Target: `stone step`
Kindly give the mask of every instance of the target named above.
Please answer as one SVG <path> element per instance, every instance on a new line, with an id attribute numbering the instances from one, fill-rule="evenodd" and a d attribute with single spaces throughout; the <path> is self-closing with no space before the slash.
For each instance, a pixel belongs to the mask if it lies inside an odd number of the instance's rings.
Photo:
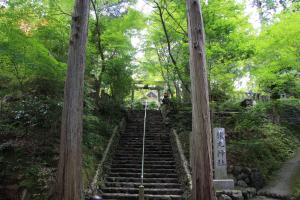
<path id="1" fill-rule="evenodd" d="M 159 128 L 161 129 L 165 127 L 165 125 L 158 120 L 154 121 L 147 120 L 146 123 L 146 128 L 152 127 Z M 144 125 L 144 121 L 140 122 L 142 121 L 138 121 L 136 122 L 131 122 L 127 124 L 126 128 L 131 128 L 142 127 L 143 129 Z"/>
<path id="2" fill-rule="evenodd" d="M 163 200 L 166 199 L 183 199 L 182 196 L 183 192 L 179 183 L 176 168 L 170 136 L 169 130 L 165 128 L 160 111 L 149 111 L 147 114 L 145 144 L 144 182 L 145 190 L 145 199 Z M 103 199 L 115 199 L 113 200 L 122 199 L 130 200 L 133 199 L 137 200 L 138 198 L 139 187 L 141 182 L 141 165 L 144 130 L 144 111 L 133 111 L 128 113 L 128 117 L 127 126 L 125 130 L 121 135 L 117 149 L 113 156 L 110 172 L 105 179 L 104 187 L 101 189 L 103 192 Z"/>
<path id="3" fill-rule="evenodd" d="M 166 148 L 162 147 L 162 148 L 157 147 L 155 148 L 151 148 L 145 147 L 145 152 L 155 152 L 168 151 L 172 152 L 172 148 L 168 148 L 170 147 Z M 134 148 L 130 147 L 127 147 L 125 148 L 126 147 L 117 149 L 117 151 L 121 151 L 136 152 L 142 152 L 142 147 L 138 148 L 132 147 Z"/>
<path id="4" fill-rule="evenodd" d="M 144 152 L 146 153 L 144 154 L 173 154 L 173 151 L 161 150 L 149 150 Z M 121 150 L 123 149 L 118 149 L 116 152 L 116 154 L 134 154 L 141 153 L 141 151 L 130 151 L 127 149 Z"/>
<path id="5" fill-rule="evenodd" d="M 173 157 L 173 153 L 172 152 L 164 153 L 157 152 L 153 153 L 154 152 L 147 152 L 145 151 L 144 153 L 145 157 Z M 136 152 L 132 153 L 134 152 L 126 152 L 128 153 L 124 152 L 118 152 L 114 155 L 117 156 L 123 157 L 125 156 L 134 157 L 138 157 L 142 156 L 142 152 L 141 152 L 136 151 Z"/>
<path id="6" fill-rule="evenodd" d="M 180 195 L 183 193 L 181 189 L 179 188 L 144 188 L 144 194 L 161 195 Z M 138 194 L 139 192 L 139 188 L 135 188 L 117 187 L 106 187 L 101 190 L 105 193 L 119 193 L 134 194 Z"/>
<path id="7" fill-rule="evenodd" d="M 165 129 L 163 128 L 165 128 L 164 124 L 157 122 L 149 124 L 149 120 L 148 123 L 146 121 L 146 130 L 150 130 L 150 131 L 154 129 L 160 129 L 160 131 L 165 131 Z M 139 128 L 144 129 L 144 122 L 140 123 L 130 123 L 126 125 L 126 129 L 134 129 Z"/>
<path id="8" fill-rule="evenodd" d="M 111 199 L 118 200 L 138 200 L 138 194 L 133 194 L 115 193 L 105 193 L 101 196 L 103 196 L 103 199 L 107 200 Z M 145 194 L 145 199 L 150 200 L 171 200 L 169 199 L 176 200 L 181 200 L 183 199 L 181 195 L 151 195 L 147 194 L 146 196 Z"/>
<path id="9" fill-rule="evenodd" d="M 151 152 L 152 151 L 172 151 L 172 148 L 170 147 L 158 147 L 160 146 L 155 147 L 151 147 L 145 146 L 145 149 L 143 150 Z M 123 151 L 127 150 L 129 151 L 142 152 L 142 147 L 136 148 L 138 147 L 124 146 L 122 147 L 121 147 L 117 150 Z"/>
<path id="10" fill-rule="evenodd" d="M 156 160 L 174 159 L 172 153 L 171 155 L 167 155 L 151 154 L 145 154 L 144 156 L 145 160 L 154 160 L 158 159 Z M 139 154 L 130 154 L 126 155 L 118 154 L 114 155 L 113 159 L 138 159 L 136 160 L 142 159 L 142 157 L 141 153 Z"/>
<path id="11" fill-rule="evenodd" d="M 158 136 L 156 137 L 145 137 L 145 141 L 151 141 L 149 142 L 156 141 L 170 141 L 169 137 L 162 137 Z M 121 137 L 120 140 L 120 142 L 127 141 L 134 141 L 139 142 L 143 141 L 143 137 L 138 138 L 134 137 Z"/>
<path id="12" fill-rule="evenodd" d="M 145 136 L 145 140 L 150 141 L 170 141 L 169 136 L 170 135 L 148 135 L 150 136 Z M 120 141 L 129 141 L 127 140 L 134 141 L 143 141 L 143 136 L 141 133 L 141 135 L 137 137 L 137 135 L 133 136 L 126 136 L 122 135 L 120 139 Z"/>
<path id="13" fill-rule="evenodd" d="M 160 128 L 147 128 L 146 131 L 146 135 L 160 135 L 169 134 L 169 131 L 167 130 L 163 130 Z M 139 135 L 139 134 L 143 135 L 144 129 L 143 127 L 129 128 L 128 126 L 123 133 L 124 134 L 135 134 Z"/>
<path id="14" fill-rule="evenodd" d="M 149 144 L 145 144 L 145 147 L 148 148 L 155 148 L 153 149 L 158 148 L 171 148 L 171 145 L 169 144 L 155 144 L 157 145 Z M 120 144 L 119 148 L 126 147 L 126 149 L 129 145 L 131 148 L 139 148 L 143 146 L 142 144 Z"/>
<path id="15" fill-rule="evenodd" d="M 147 120 L 146 121 L 146 125 L 149 126 L 163 127 L 162 128 L 166 125 L 162 122 L 164 120 L 160 119 L 149 119 Z M 134 121 L 128 121 L 127 126 L 139 126 L 144 125 L 144 120 L 138 120 Z"/>
<path id="16" fill-rule="evenodd" d="M 135 161 L 137 163 L 141 162 L 142 158 L 140 157 L 115 157 L 113 158 L 121 161 Z M 172 161 L 175 159 L 173 158 L 168 158 L 152 157 L 147 157 L 143 160 L 145 160 L 145 162 L 150 161 Z"/>
<path id="17" fill-rule="evenodd" d="M 150 146 L 145 146 L 145 151 L 150 151 L 148 152 L 155 151 L 172 151 L 172 148 L 170 147 L 160 146 L 152 147 L 154 146 L 148 147 Z M 119 146 L 118 150 L 123 151 L 127 150 L 129 151 L 142 152 L 142 146 L 138 147 L 124 146 L 120 147 L 122 146 Z"/>
<path id="18" fill-rule="evenodd" d="M 177 178 L 177 174 L 175 173 L 167 173 L 169 174 L 163 173 L 144 173 L 144 178 Z M 141 173 L 126 172 L 122 173 L 123 172 L 118 173 L 114 173 L 112 172 L 108 174 L 110 175 L 108 176 L 115 177 L 130 177 L 137 178 L 141 177 Z"/>
<path id="19" fill-rule="evenodd" d="M 155 152 L 166 151 L 172 151 L 172 148 L 168 147 L 170 148 L 163 148 L 165 147 L 159 148 L 160 147 L 154 148 L 145 147 L 145 152 L 152 152 L 157 151 Z M 128 152 L 134 152 L 138 153 L 138 152 L 142 153 L 142 148 L 138 148 L 126 147 L 121 147 L 123 148 L 119 148 L 118 151 L 124 151 L 128 150 Z"/>
<path id="20" fill-rule="evenodd" d="M 150 168 L 145 168 L 144 171 L 146 173 L 165 173 L 169 174 L 173 173 L 176 174 L 176 170 L 174 169 L 155 168 L 149 169 Z M 141 173 L 141 168 L 111 168 L 111 172 L 114 173 L 127 173 L 125 172 L 132 173 Z"/>
<path id="21" fill-rule="evenodd" d="M 150 140 L 158 140 L 156 139 L 165 140 L 170 140 L 169 137 L 169 135 L 163 135 L 165 134 L 159 135 L 161 134 L 152 135 L 148 134 L 148 136 L 146 133 L 145 138 L 145 139 Z M 138 135 L 136 134 L 132 135 L 121 135 L 120 141 L 121 139 L 121 141 L 126 139 L 137 140 L 138 140 L 138 141 L 143 139 L 143 134 Z"/>
<path id="22" fill-rule="evenodd" d="M 177 183 L 145 183 L 143 184 L 145 188 L 176 188 L 180 189 L 181 185 Z M 106 181 L 105 186 L 110 187 L 123 187 L 138 188 L 141 184 L 142 183 L 130 182 L 107 182 Z"/>
<path id="23" fill-rule="evenodd" d="M 151 151 L 172 151 L 172 147 L 171 144 L 162 143 L 154 144 L 148 144 L 146 142 L 144 148 Z M 141 142 L 141 144 L 136 143 L 138 144 L 119 143 L 119 148 L 118 146 L 117 150 L 122 150 L 137 151 L 141 150 L 143 146 Z"/>
<path id="24" fill-rule="evenodd" d="M 173 156 L 173 152 L 169 151 L 147 151 L 145 150 L 144 152 L 145 156 L 159 156 L 157 157 L 162 156 L 162 157 L 165 156 Z M 125 156 L 123 155 L 132 156 L 140 156 L 142 155 L 142 151 L 135 151 L 127 152 L 126 154 L 125 150 L 121 151 L 120 150 L 114 154 L 116 155 Z"/>
<path id="25" fill-rule="evenodd" d="M 171 145 L 170 141 L 166 142 L 157 141 L 151 142 L 145 141 L 145 147 L 149 147 L 149 148 L 153 147 L 157 148 L 155 147 L 171 147 Z M 121 147 L 124 146 L 141 147 L 142 147 L 143 142 L 142 141 L 138 142 L 126 141 L 128 142 L 123 141 L 125 142 L 120 142 L 119 144 Z"/>
<path id="26" fill-rule="evenodd" d="M 128 128 L 126 129 L 125 130 L 122 135 L 125 134 L 125 135 L 134 136 L 134 135 L 137 136 L 143 135 L 144 131 L 144 129 L 143 128 L 129 129 Z M 145 134 L 150 136 L 161 135 L 167 135 L 170 133 L 166 131 L 162 131 L 158 129 L 153 129 L 149 130 L 147 129 Z"/>
<path id="27" fill-rule="evenodd" d="M 141 179 L 139 176 L 138 178 L 134 177 L 118 177 L 108 176 L 110 177 L 106 177 L 106 182 L 130 182 L 141 183 Z M 144 178 L 144 183 L 178 183 L 178 182 L 177 178 L 166 178 L 160 177 L 158 178 Z"/>
<path id="28" fill-rule="evenodd" d="M 148 139 L 156 139 L 160 138 L 165 139 L 169 139 L 169 137 L 170 137 L 168 133 L 158 134 L 160 133 L 146 133 L 145 138 Z M 143 137 L 143 133 L 135 133 L 129 132 L 131 133 L 124 132 L 121 136 L 120 140 L 121 139 L 128 138 L 132 139 L 130 138 L 135 138 L 142 139 Z"/>
<path id="29" fill-rule="evenodd" d="M 158 137 L 147 137 L 146 136 L 145 141 L 151 141 L 149 142 L 156 141 L 164 141 L 168 142 L 170 141 L 169 137 L 162 137 L 156 136 Z M 122 141 L 128 142 L 126 141 L 137 142 L 142 142 L 143 140 L 143 138 L 142 137 L 138 138 L 134 137 L 128 138 L 130 137 L 121 137 L 119 141 L 120 142 L 124 142 Z"/>
<path id="30" fill-rule="evenodd" d="M 175 161 L 174 160 L 170 161 L 161 160 L 153 161 L 145 160 L 145 165 L 149 165 L 147 164 L 152 165 L 175 165 Z M 113 162 L 111 163 L 116 164 L 141 164 L 139 163 L 141 162 L 137 163 L 136 160 L 113 160 Z"/>
<path id="31" fill-rule="evenodd" d="M 176 167 L 175 165 L 169 165 L 171 164 L 166 165 L 152 164 L 145 164 L 144 167 L 146 169 L 174 169 L 175 171 Z M 141 164 L 122 164 L 118 163 L 120 164 L 113 164 L 111 165 L 111 169 L 116 168 L 128 168 L 139 169 L 141 168 Z"/>
<path id="32" fill-rule="evenodd" d="M 161 154 L 158 152 L 154 153 L 150 153 L 145 151 L 144 156 L 148 158 L 148 157 L 159 158 L 173 158 L 173 153 L 161 153 Z M 113 155 L 113 158 L 124 157 L 140 157 L 140 159 L 142 155 L 142 151 L 137 151 L 135 152 L 128 152 L 128 154 L 124 153 L 126 152 L 120 152 L 119 154 L 119 152 Z"/>

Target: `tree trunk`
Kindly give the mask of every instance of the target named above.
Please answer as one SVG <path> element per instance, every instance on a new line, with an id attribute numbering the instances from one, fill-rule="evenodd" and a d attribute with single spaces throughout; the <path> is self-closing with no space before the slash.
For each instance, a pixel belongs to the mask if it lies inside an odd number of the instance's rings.
<path id="1" fill-rule="evenodd" d="M 72 23 L 69 48 L 68 57 L 68 67 L 67 76 L 65 84 L 64 105 L 62 116 L 61 138 L 60 145 L 60 157 L 58 169 L 58 175 L 56 189 L 56 200 L 80 200 L 82 193 L 82 178 L 81 174 L 82 158 L 81 142 L 82 140 L 82 124 L 83 102 L 84 71 L 85 69 L 87 36 L 88 24 L 89 0 L 76 0 L 74 9 L 74 13 L 72 17 Z"/>
<path id="2" fill-rule="evenodd" d="M 193 115 L 192 146 L 193 151 L 191 160 L 192 170 L 192 200 L 215 200 L 215 196 L 213 188 L 212 159 L 211 125 L 210 120 L 208 86 L 204 45 L 205 41 L 204 34 L 204 29 L 201 8 L 198 0 L 186 0 L 188 13 L 189 31 L 190 67 L 192 102 L 193 106 L 192 111 Z"/>

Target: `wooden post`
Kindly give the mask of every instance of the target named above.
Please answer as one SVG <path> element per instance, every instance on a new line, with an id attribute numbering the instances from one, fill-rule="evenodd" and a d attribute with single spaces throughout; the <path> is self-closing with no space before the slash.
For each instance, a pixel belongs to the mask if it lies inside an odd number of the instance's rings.
<path id="1" fill-rule="evenodd" d="M 205 52 L 204 46 L 205 40 L 203 22 L 199 0 L 186 0 L 187 6 L 189 37 L 190 61 L 191 90 L 192 92 L 192 112 L 193 116 L 192 139 L 192 156 L 191 160 L 192 170 L 192 200 L 214 200 L 216 199 L 213 188 L 212 158 L 211 124 L 210 119 L 209 104 L 208 87 Z"/>
<path id="2" fill-rule="evenodd" d="M 55 200 L 78 200 L 82 199 L 82 170 L 81 172 L 82 164 L 82 149 L 81 149 L 82 133 L 83 96 L 84 75 L 86 56 L 86 49 L 88 26 L 89 4 L 89 0 L 76 0 L 75 3 L 74 12 L 72 16 L 72 24 L 69 44 L 67 77 L 65 82 L 64 103 L 62 118 L 59 161 Z"/>
<path id="3" fill-rule="evenodd" d="M 139 187 L 139 200 L 144 200 L 145 199 L 144 192 L 144 186 L 142 185 L 140 186 Z"/>

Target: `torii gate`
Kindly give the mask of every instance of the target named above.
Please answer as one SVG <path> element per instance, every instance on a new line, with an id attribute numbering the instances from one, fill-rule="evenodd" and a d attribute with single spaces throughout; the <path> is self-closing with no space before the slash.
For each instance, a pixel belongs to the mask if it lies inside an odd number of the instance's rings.
<path id="1" fill-rule="evenodd" d="M 148 84 L 142 85 L 136 85 L 139 84 L 138 82 L 134 84 L 131 95 L 131 107 L 132 109 L 134 98 L 135 90 L 143 90 L 141 89 L 156 90 L 157 92 L 157 98 L 159 106 L 160 106 L 160 102 L 161 92 L 164 88 L 160 86 L 155 85 L 149 86 Z"/>

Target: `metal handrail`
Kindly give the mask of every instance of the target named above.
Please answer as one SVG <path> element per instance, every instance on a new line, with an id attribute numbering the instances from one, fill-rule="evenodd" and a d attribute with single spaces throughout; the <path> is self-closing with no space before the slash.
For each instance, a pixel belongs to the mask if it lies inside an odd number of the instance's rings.
<path id="1" fill-rule="evenodd" d="M 143 138 L 142 156 L 142 161 L 141 176 L 141 184 L 143 187 L 144 171 L 144 158 L 145 148 L 145 144 L 146 128 L 147 112 L 147 101 L 145 101 L 145 107 L 144 122 Z"/>
<path id="2" fill-rule="evenodd" d="M 146 128 L 147 111 L 147 101 L 145 101 L 145 106 L 144 123 L 143 138 L 142 155 L 142 160 L 141 177 L 141 184 L 139 188 L 139 200 L 144 200 L 144 185 L 143 187 L 144 179 L 143 181 L 144 177 L 144 160 L 145 144 Z"/>

